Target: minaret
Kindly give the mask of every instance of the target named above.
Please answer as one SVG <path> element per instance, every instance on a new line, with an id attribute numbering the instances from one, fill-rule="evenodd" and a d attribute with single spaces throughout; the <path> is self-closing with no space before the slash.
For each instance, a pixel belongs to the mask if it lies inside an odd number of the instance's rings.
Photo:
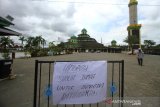
<path id="1" fill-rule="evenodd" d="M 128 32 L 128 36 L 135 36 L 133 37 L 137 38 L 138 41 L 134 44 L 133 49 L 141 48 L 141 41 L 140 43 L 141 39 L 140 40 L 141 36 L 140 38 L 140 32 L 141 24 L 138 24 L 138 21 L 137 8 L 138 3 L 137 0 L 130 0 L 129 5 L 128 3 L 129 11 L 129 26 L 127 28 Z"/>

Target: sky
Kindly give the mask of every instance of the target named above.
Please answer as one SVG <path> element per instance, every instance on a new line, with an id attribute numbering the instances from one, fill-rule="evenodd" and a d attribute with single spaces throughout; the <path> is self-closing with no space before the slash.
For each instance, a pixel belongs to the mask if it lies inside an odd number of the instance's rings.
<path id="1" fill-rule="evenodd" d="M 80 34 L 83 28 L 87 29 L 87 33 L 93 38 L 95 38 L 98 42 L 102 42 L 105 45 L 109 45 L 112 40 L 116 40 L 119 45 L 126 44 L 122 41 L 127 37 L 127 27 L 129 24 L 129 10 L 128 6 L 129 0 L 0 0 L 0 16 L 4 16 L 10 15 L 14 18 L 13 22 L 15 25 L 9 27 L 12 29 L 17 31 L 21 33 L 26 37 L 31 36 L 38 36 L 40 35 L 49 42 L 54 41 L 61 41 L 66 42 L 71 36 Z M 143 43 L 144 40 L 154 40 L 158 44 L 160 44 L 160 12 L 159 14 L 160 6 L 160 0 L 138 0 L 138 24 L 142 24 L 141 33 L 141 42 Z M 16 42 L 20 42 L 17 37 L 12 37 Z"/>

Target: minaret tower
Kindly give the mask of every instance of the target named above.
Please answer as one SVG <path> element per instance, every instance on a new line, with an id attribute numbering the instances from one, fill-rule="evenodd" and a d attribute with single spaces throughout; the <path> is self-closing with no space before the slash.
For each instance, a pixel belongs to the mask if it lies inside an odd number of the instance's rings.
<path id="1" fill-rule="evenodd" d="M 130 0 L 129 5 L 128 3 L 129 11 L 129 26 L 127 28 L 128 32 L 128 36 L 135 36 L 133 37 L 137 38 L 137 42 L 133 44 L 135 45 L 133 47 L 134 49 L 141 48 L 141 42 L 139 41 L 141 41 L 140 37 L 141 39 L 140 32 L 141 24 L 138 24 L 137 6 L 138 4 L 137 0 Z"/>

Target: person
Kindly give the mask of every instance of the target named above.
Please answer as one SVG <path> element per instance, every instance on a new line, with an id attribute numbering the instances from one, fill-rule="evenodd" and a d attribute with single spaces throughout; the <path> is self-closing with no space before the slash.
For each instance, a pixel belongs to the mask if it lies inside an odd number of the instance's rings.
<path id="1" fill-rule="evenodd" d="M 139 48 L 137 54 L 138 64 L 142 66 L 143 64 L 144 53 L 143 53 L 142 49 Z"/>

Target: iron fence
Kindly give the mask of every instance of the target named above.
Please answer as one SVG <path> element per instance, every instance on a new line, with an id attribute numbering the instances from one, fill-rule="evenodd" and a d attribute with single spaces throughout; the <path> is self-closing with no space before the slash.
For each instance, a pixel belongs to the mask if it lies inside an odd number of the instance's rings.
<path id="1" fill-rule="evenodd" d="M 96 107 L 111 107 L 123 107 L 123 103 L 121 101 L 123 101 L 124 93 L 124 60 L 114 61 L 107 61 L 108 65 L 107 70 L 108 75 L 107 80 L 107 97 L 106 101 L 94 104 L 88 104 L 74 105 L 76 104 L 70 105 L 66 105 L 68 104 L 62 105 L 56 105 L 54 106 L 50 100 L 51 98 L 51 96 L 45 94 L 47 89 L 47 88 L 51 87 L 51 81 L 53 76 L 52 76 L 54 72 L 53 71 L 53 64 L 56 62 L 75 62 L 75 61 L 40 61 L 36 60 L 35 63 L 35 70 L 34 87 L 34 92 L 33 107 L 71 107 Z M 119 103 L 115 104 L 111 102 L 114 100 L 116 100 L 120 101 Z"/>

